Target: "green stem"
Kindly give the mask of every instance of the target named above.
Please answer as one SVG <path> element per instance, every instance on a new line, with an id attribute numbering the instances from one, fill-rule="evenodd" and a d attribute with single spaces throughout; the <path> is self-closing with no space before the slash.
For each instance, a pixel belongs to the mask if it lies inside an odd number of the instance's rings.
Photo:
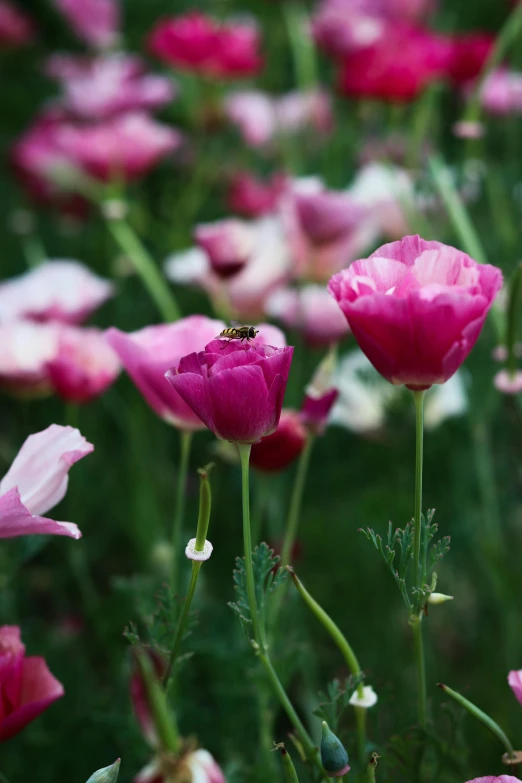
<path id="1" fill-rule="evenodd" d="M 331 637 L 343 656 L 352 675 L 356 677 L 361 675 L 361 668 L 354 652 L 349 643 L 337 625 L 306 589 L 291 567 L 287 567 L 298 591 L 306 604 Z M 355 707 L 358 741 L 358 749 L 360 762 L 364 767 L 366 750 L 366 716 L 367 708 L 361 707 Z M 357 688 L 358 694 L 362 698 L 364 693 L 362 681 Z"/>
<path id="2" fill-rule="evenodd" d="M 273 688 L 283 708 L 298 734 L 309 760 L 313 762 L 324 781 L 329 781 L 319 759 L 319 751 L 313 742 L 296 712 L 271 663 L 261 629 L 256 598 L 252 558 L 252 546 L 250 524 L 249 477 L 249 463 L 251 444 L 237 444 L 241 462 L 242 474 L 242 495 L 244 552 L 247 595 L 252 626 L 253 642 L 258 656 L 267 674 Z"/>
<path id="3" fill-rule="evenodd" d="M 423 643 L 422 615 L 420 614 L 411 620 L 414 642 L 414 646 L 417 674 L 418 721 L 421 728 L 425 730 L 427 722 L 427 703 L 426 682 L 425 663 Z"/>
<path id="4" fill-rule="evenodd" d="M 169 709 L 166 698 L 148 653 L 141 651 L 137 651 L 137 663 L 142 676 L 155 727 L 159 740 L 160 747 L 165 751 L 176 754 L 179 748 L 179 737 L 174 716 Z"/>
<path id="5" fill-rule="evenodd" d="M 493 719 L 471 702 L 464 697 L 459 693 L 453 690 L 444 684 L 438 683 L 439 687 L 472 715 L 486 726 L 500 741 L 503 745 L 509 757 L 513 757 L 514 753 L 513 746 L 504 732 L 498 724 Z"/>
<path id="6" fill-rule="evenodd" d="M 107 220 L 107 226 L 113 237 L 132 263 L 163 319 L 168 322 L 177 320 L 181 315 L 179 307 L 174 296 L 159 271 L 154 261 L 128 223 L 123 220 Z"/>
<path id="7" fill-rule="evenodd" d="M 180 457 L 178 471 L 175 511 L 172 532 L 172 590 L 175 595 L 179 585 L 179 574 L 181 558 L 181 543 L 186 496 L 186 490 L 192 433 L 188 431 L 180 431 Z"/>
<path id="8" fill-rule="evenodd" d="M 414 574 L 413 579 L 414 587 L 418 589 L 421 588 L 421 580 L 422 576 L 421 563 L 422 514 L 422 486 L 423 464 L 423 435 L 424 405 L 425 391 L 413 391 L 416 415 L 416 454 L 415 487 L 414 526 L 414 551 L 413 556 L 414 560 L 413 564 Z"/>
<path id="9" fill-rule="evenodd" d="M 508 353 L 507 368 L 509 373 L 513 376 L 517 368 L 517 359 L 515 353 L 515 344 L 516 340 L 518 311 L 520 306 L 520 294 L 522 278 L 522 263 L 519 263 L 516 269 L 509 286 L 509 298 L 507 315 L 506 336 L 506 346 Z"/>
<path id="10" fill-rule="evenodd" d="M 286 567 L 290 561 L 297 533 L 304 489 L 306 482 L 312 448 L 316 438 L 310 434 L 304 448 L 300 456 L 294 481 L 294 483 L 281 554 L 281 567 Z"/>
<path id="11" fill-rule="evenodd" d="M 281 5 L 284 16 L 294 63 L 295 77 L 300 91 L 305 92 L 313 88 L 317 83 L 317 71 L 315 57 L 315 51 L 311 37 L 305 33 L 309 23 L 308 15 L 296 2 L 286 2 Z"/>
<path id="12" fill-rule="evenodd" d="M 185 630 L 191 604 L 195 591 L 199 573 L 202 563 L 198 561 L 193 561 L 191 579 L 188 592 L 184 604 L 181 616 L 178 624 L 174 641 L 170 654 L 167 668 L 163 680 L 164 687 L 168 690 L 174 664 L 177 659 Z"/>

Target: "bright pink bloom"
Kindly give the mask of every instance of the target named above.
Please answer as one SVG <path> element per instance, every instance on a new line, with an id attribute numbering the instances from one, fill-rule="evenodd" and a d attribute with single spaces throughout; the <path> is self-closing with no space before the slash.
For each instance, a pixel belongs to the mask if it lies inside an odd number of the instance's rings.
<path id="1" fill-rule="evenodd" d="M 113 178 L 137 179 L 143 176 L 163 158 L 181 145 L 181 136 L 176 130 L 158 123 L 144 113 L 135 112 L 116 116 L 94 124 L 82 125 L 66 120 L 58 113 L 42 115 L 25 133 L 14 146 L 12 156 L 15 169 L 25 186 L 37 197 L 48 198 L 58 191 L 64 179 L 69 190 L 73 184 L 76 171 L 84 172 L 99 180 L 109 181 Z"/>
<path id="2" fill-rule="evenodd" d="M 454 84 L 460 85 L 475 79 L 482 70 L 494 44 L 494 37 L 487 33 L 466 33 L 466 34 L 454 36 L 448 39 L 451 43 L 452 50 L 447 72 Z"/>
<path id="3" fill-rule="evenodd" d="M 65 18 L 78 37 L 87 43 L 97 48 L 102 49 L 108 48 L 115 44 L 118 38 L 120 23 L 120 12 L 118 0 L 55 0 L 55 5 Z"/>
<path id="4" fill-rule="evenodd" d="M 366 207 L 358 203 L 347 193 L 325 190 L 319 182 L 303 183 L 297 180 L 280 201 L 281 214 L 294 266 L 294 273 L 313 281 L 324 282 L 334 273 L 364 250 L 375 236 L 376 232 L 374 221 L 369 219 L 369 212 Z"/>
<path id="5" fill-rule="evenodd" d="M 207 345 L 204 351 L 186 356 L 180 361 L 178 368 L 174 368 L 165 375 L 173 387 L 206 425 L 219 439 L 242 443 L 254 443 L 262 437 L 275 431 L 278 425 L 293 352 L 293 347 L 277 348 L 265 345 L 228 343 L 222 340 L 214 340 Z"/>
<path id="6" fill-rule="evenodd" d="M 279 289 L 272 293 L 267 301 L 267 311 L 269 315 L 281 321 L 287 328 L 296 329 L 302 334 L 305 341 L 312 346 L 323 346 L 335 343 L 350 333 L 350 329 L 344 317 L 336 304 L 329 295 L 325 287 L 321 285 L 308 284 L 298 289 L 288 287 Z"/>
<path id="7" fill-rule="evenodd" d="M 514 670 L 509 672 L 508 679 L 508 683 L 512 690 L 519 703 L 522 704 L 522 670 L 516 671 Z"/>
<path id="8" fill-rule="evenodd" d="M 307 437 L 306 430 L 297 411 L 283 408 L 278 427 L 273 433 L 262 438 L 259 442 L 252 445 L 250 460 L 251 465 L 260 470 L 268 472 L 277 472 L 286 468 L 297 458 L 304 448 Z"/>
<path id="9" fill-rule="evenodd" d="M 0 626 L 0 742 L 4 742 L 17 734 L 29 723 L 36 718 L 54 702 L 64 694 L 64 689 L 60 682 L 51 674 L 44 659 L 38 656 L 26 657 L 24 645 L 21 640 L 21 629 L 17 626 Z"/>
<path id="10" fill-rule="evenodd" d="M 474 346 L 495 296 L 502 284 L 502 273 L 493 266 L 477 263 L 463 252 L 438 242 L 424 240 L 416 235 L 380 247 L 369 258 L 356 261 L 348 268 L 331 277 L 328 289 L 341 308 L 360 347 L 375 367 L 386 379 L 395 384 L 403 384 L 412 389 L 425 389 L 436 383 L 444 383 L 454 374 Z"/>
<path id="11" fill-rule="evenodd" d="M 119 53 L 114 53 L 93 57 L 62 55 L 53 55 L 48 62 L 46 70 L 47 74 L 60 82 L 64 93 L 60 103 L 68 113 L 84 119 L 103 119 L 112 115 L 125 112 L 156 109 L 170 102 L 175 96 L 176 91 L 172 81 L 166 77 L 146 73 L 144 63 L 138 56 Z"/>
<path id="12" fill-rule="evenodd" d="M 194 410 L 165 379 L 165 372 L 171 368 L 176 368 L 183 357 L 194 351 L 201 351 L 207 343 L 218 335 L 226 325 L 222 322 L 198 315 L 192 315 L 171 324 L 153 326 L 128 334 L 112 328 L 107 331 L 108 342 L 118 354 L 123 366 L 147 402 L 160 417 L 182 430 L 199 430 L 206 426 Z"/>
<path id="13" fill-rule="evenodd" d="M 48 375 L 47 364 L 56 354 L 59 331 L 59 325 L 54 323 L 37 324 L 30 321 L 14 320 L 0 325 L 0 386 L 13 393 L 25 396 L 37 396 L 50 393 L 51 389 Z"/>
<path id="14" fill-rule="evenodd" d="M 35 30 L 32 21 L 23 12 L 6 0 L 0 0 L 0 47 L 22 46 L 31 42 L 34 38 Z"/>
<path id="15" fill-rule="evenodd" d="M 218 221 L 213 223 L 199 224 L 194 231 L 194 237 L 197 244 L 206 252 L 213 270 L 218 277 L 226 279 L 235 275 L 244 267 L 251 255 L 255 242 L 255 231 L 248 224 L 241 220 L 232 218 Z"/>
<path id="16" fill-rule="evenodd" d="M 27 438 L 14 460 L 9 470 L 0 482 L 0 538 L 7 538 L 38 534 L 50 534 L 67 536 L 78 539 L 82 536 L 75 523 L 59 522 L 41 516 L 60 502 L 66 494 L 68 483 L 68 472 L 73 464 L 94 450 L 93 445 L 87 442 L 77 429 L 53 424 L 46 429 Z"/>
<path id="17" fill-rule="evenodd" d="M 38 321 L 60 321 L 65 323 L 76 324 L 83 322 L 102 304 L 114 294 L 114 287 L 111 282 L 97 276 L 86 266 L 75 260 L 48 260 L 21 275 L 0 284 L 0 322 L 25 318 Z"/>
<path id="18" fill-rule="evenodd" d="M 486 79 L 482 86 L 480 98 L 482 106 L 491 114 L 500 115 L 518 114 L 522 113 L 522 72 L 516 72 L 503 68 L 499 68 L 492 72 Z"/>
<path id="19" fill-rule="evenodd" d="M 220 24 L 200 12 L 190 12 L 183 15 L 159 21 L 149 34 L 148 41 L 148 50 L 167 64 L 213 78 L 235 79 L 256 75 L 262 69 L 263 61 L 259 53 L 259 37 L 257 28 L 253 24 L 239 23 Z"/>
<path id="20" fill-rule="evenodd" d="M 423 29 L 409 28 L 395 30 L 377 43 L 350 53 L 344 57 L 339 78 L 339 89 L 344 96 L 355 98 L 371 98 L 391 102 L 407 102 L 415 100 L 418 96 L 430 83 L 445 77 L 453 51 L 448 40 Z"/>
<path id="21" fill-rule="evenodd" d="M 232 177 L 227 197 L 227 203 L 232 211 L 245 217 L 259 217 L 274 210 L 284 185 L 284 178 L 280 175 L 273 176 L 271 180 L 266 183 L 247 172 L 239 172 Z"/>
<path id="22" fill-rule="evenodd" d="M 48 377 L 54 392 L 66 402 L 79 403 L 86 403 L 100 396 L 116 379 L 120 371 L 120 364 L 118 356 L 108 343 L 104 333 L 94 328 L 64 327 L 60 329 L 56 354 L 47 364 Z"/>

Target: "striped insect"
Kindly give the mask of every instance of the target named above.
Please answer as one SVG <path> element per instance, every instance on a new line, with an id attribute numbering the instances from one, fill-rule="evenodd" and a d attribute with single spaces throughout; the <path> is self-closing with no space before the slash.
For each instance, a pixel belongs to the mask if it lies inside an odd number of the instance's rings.
<path id="1" fill-rule="evenodd" d="M 242 325 L 236 321 L 231 321 L 231 327 L 224 328 L 217 338 L 228 338 L 227 341 L 223 346 L 228 345 L 233 340 L 238 340 L 249 343 L 256 337 L 259 331 L 252 326 L 246 325 Z"/>

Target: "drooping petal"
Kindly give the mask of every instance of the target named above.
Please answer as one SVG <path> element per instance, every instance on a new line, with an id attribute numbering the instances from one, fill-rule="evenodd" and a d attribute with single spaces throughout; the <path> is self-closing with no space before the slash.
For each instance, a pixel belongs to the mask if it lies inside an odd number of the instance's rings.
<path id="1" fill-rule="evenodd" d="M 0 538 L 10 538 L 28 535 L 35 535 L 39 534 L 67 536 L 78 540 L 82 534 L 75 524 L 67 522 L 58 522 L 48 518 L 31 514 L 21 500 L 18 488 L 15 487 L 0 496 Z"/>
<path id="2" fill-rule="evenodd" d="M 50 672 L 44 659 L 40 657 L 30 657 L 24 659 L 22 674 L 22 685 L 20 703 L 10 714 L 5 715 L 0 724 L 0 742 L 10 739 L 44 711 L 55 701 L 64 695 L 64 689 L 62 685 Z"/>

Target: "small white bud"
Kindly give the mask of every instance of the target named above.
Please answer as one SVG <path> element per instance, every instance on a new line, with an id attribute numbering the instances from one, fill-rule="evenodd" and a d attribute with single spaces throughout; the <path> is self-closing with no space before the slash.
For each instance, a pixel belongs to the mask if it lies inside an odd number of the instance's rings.
<path id="1" fill-rule="evenodd" d="M 367 709 L 377 704 L 378 698 L 372 686 L 363 686 L 363 695 L 359 697 L 358 689 L 353 693 L 349 701 L 352 706 L 358 707 L 362 707 Z"/>
<path id="2" fill-rule="evenodd" d="M 428 603 L 434 605 L 441 604 L 451 600 L 453 600 L 453 596 L 446 595 L 441 593 L 434 592 L 430 594 L 427 600 Z"/>

